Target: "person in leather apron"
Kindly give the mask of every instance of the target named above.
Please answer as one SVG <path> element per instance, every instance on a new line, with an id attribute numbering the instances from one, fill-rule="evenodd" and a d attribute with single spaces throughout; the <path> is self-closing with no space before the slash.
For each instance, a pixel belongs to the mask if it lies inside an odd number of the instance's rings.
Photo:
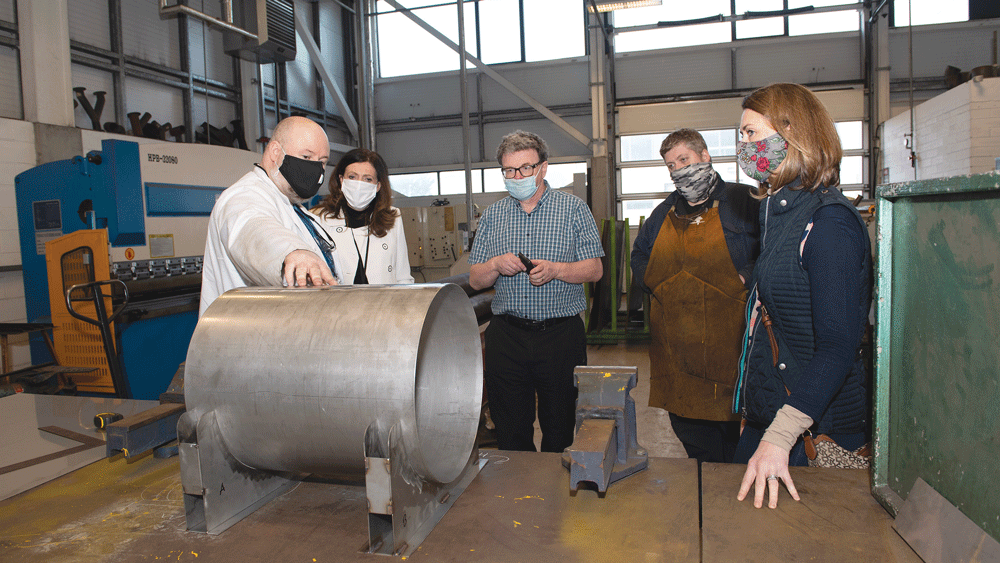
<path id="1" fill-rule="evenodd" d="M 690 457 L 700 461 L 731 462 L 739 436 L 739 416 L 732 412 L 731 404 L 744 327 L 746 285 L 759 251 L 758 202 L 750 196 L 750 186 L 725 182 L 714 169 L 704 138 L 693 129 L 680 129 L 667 137 L 659 149 L 676 188 L 642 225 L 633 246 L 631 261 L 634 276 L 650 297 L 650 405 L 668 410 L 672 427 Z"/>

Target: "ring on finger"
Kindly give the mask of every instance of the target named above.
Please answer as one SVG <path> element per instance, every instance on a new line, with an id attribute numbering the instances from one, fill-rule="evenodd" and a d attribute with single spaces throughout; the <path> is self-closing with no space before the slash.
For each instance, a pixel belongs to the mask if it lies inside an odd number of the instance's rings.
<path id="1" fill-rule="evenodd" d="M 773 481 L 771 480 L 777 481 L 778 479 L 779 478 L 775 475 L 769 475 L 766 479 L 766 481 Z"/>

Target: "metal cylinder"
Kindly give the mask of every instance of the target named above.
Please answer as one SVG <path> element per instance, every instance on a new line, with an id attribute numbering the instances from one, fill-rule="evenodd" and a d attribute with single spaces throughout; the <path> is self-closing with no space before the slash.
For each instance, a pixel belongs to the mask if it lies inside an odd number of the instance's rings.
<path id="1" fill-rule="evenodd" d="M 364 473 L 365 431 L 374 423 L 381 429 L 395 428 L 410 468 L 426 479 L 446 484 L 459 476 L 473 448 L 480 415 L 482 391 L 482 355 L 477 322 L 466 293 L 456 285 L 424 284 L 392 286 L 340 286 L 290 289 L 248 288 L 233 290 L 218 298 L 203 314 L 192 337 L 186 362 L 185 395 L 188 412 L 198 417 L 213 410 L 226 448 L 240 462 L 255 469 L 315 473 Z"/>

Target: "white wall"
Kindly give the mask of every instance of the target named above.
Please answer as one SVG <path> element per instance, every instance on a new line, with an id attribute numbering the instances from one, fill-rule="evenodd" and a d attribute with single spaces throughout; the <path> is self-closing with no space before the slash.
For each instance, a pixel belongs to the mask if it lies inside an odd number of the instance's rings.
<path id="1" fill-rule="evenodd" d="M 915 107 L 914 137 L 913 146 L 917 155 L 916 168 L 910 166 L 909 151 L 903 143 L 910 132 L 910 117 L 909 110 L 888 120 L 884 125 L 884 168 L 888 168 L 888 183 L 981 173 L 995 169 L 995 159 L 1000 156 L 1000 78 L 990 78 L 979 82 L 969 81 Z"/>
<path id="2" fill-rule="evenodd" d="M 0 118 L 0 266 L 17 266 L 21 263 L 14 181 L 16 175 L 35 166 L 35 153 L 34 130 L 32 124 L 26 122 Z M 24 293 L 21 270 L 0 272 L 0 322 L 27 322 L 25 310 Z M 10 338 L 13 369 L 30 366 L 30 354 L 25 335 Z"/>

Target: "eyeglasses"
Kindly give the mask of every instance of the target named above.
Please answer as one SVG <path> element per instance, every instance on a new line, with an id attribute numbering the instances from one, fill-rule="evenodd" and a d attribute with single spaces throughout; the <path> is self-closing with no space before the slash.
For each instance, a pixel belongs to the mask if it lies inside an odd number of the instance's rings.
<path id="1" fill-rule="evenodd" d="M 531 164 L 526 164 L 518 168 L 500 168 L 504 178 L 513 179 L 518 171 L 522 177 L 532 177 L 535 173 L 535 169 L 545 161 L 541 161 L 533 165 Z"/>

